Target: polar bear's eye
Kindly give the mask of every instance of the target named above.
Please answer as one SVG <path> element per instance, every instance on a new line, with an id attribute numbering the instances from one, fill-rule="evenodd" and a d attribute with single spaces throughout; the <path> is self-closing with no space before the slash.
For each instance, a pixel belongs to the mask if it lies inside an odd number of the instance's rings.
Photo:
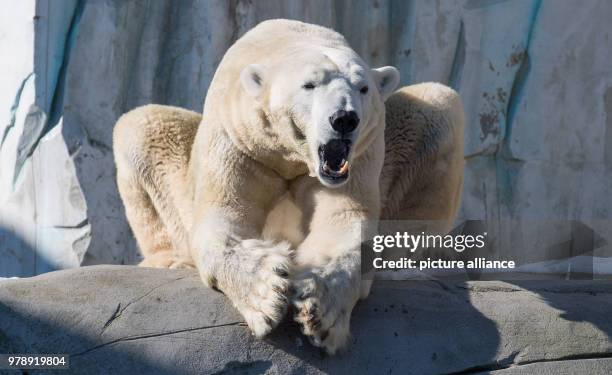
<path id="1" fill-rule="evenodd" d="M 366 95 L 369 89 L 368 86 L 365 86 L 360 89 L 360 93 L 365 95 L 365 93 Z"/>
<path id="2" fill-rule="evenodd" d="M 315 88 L 315 84 L 311 82 L 306 82 L 308 83 L 305 83 L 302 87 L 307 90 L 311 90 Z"/>

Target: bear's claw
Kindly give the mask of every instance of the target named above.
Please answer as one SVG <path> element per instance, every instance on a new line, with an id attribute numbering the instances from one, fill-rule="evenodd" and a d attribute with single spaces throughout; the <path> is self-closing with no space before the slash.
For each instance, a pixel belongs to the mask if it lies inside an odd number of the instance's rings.
<path id="1" fill-rule="evenodd" d="M 241 241 L 235 251 L 239 254 L 236 265 L 240 268 L 242 277 L 236 278 L 234 282 L 239 283 L 237 287 L 231 288 L 233 295 L 228 295 L 245 320 L 254 335 L 259 338 L 268 334 L 284 317 L 288 304 L 289 283 L 290 253 L 289 245 L 284 243 L 274 244 L 265 241 L 253 240 Z"/>
<path id="2" fill-rule="evenodd" d="M 350 314 L 346 311 L 352 311 L 344 305 L 349 302 L 344 298 L 348 293 L 342 290 L 338 283 L 331 284 L 327 278 L 319 276 L 314 273 L 308 272 L 298 276 L 295 281 L 292 302 L 294 313 L 293 319 L 300 325 L 301 332 L 308 337 L 309 341 L 315 346 L 324 348 L 328 354 L 333 354 L 346 345 L 350 335 L 349 328 Z"/>

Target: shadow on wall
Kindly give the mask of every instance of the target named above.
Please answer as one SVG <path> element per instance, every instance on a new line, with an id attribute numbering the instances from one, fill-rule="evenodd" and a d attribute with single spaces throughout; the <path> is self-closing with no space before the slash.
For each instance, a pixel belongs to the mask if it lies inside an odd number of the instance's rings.
<path id="1" fill-rule="evenodd" d="M 45 271 L 57 269 L 51 265 L 46 259 L 36 252 L 32 246 L 27 241 L 10 229 L 0 225 L 0 277 L 29 277 L 38 274 L 37 270 L 44 269 Z"/>

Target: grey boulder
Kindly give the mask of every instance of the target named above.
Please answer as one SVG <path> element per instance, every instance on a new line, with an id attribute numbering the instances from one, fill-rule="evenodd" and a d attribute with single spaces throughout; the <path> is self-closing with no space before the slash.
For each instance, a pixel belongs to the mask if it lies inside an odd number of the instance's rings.
<path id="1" fill-rule="evenodd" d="M 224 295 L 204 287 L 195 271 L 158 270 L 124 266 L 95 266 L 49 273 L 32 278 L 0 281 L 0 353 L 61 353 L 70 355 L 70 369 L 61 373 L 125 373 L 129 372 L 180 373 L 279 373 L 332 373 L 355 374 L 379 373 L 421 374 L 461 373 L 542 374 L 612 374 L 612 319 L 612 285 L 606 281 L 526 281 L 509 283 L 488 281 L 376 281 L 369 299 L 358 304 L 352 318 L 352 341 L 344 353 L 331 357 L 311 346 L 289 319 L 264 340 L 255 339 Z"/>

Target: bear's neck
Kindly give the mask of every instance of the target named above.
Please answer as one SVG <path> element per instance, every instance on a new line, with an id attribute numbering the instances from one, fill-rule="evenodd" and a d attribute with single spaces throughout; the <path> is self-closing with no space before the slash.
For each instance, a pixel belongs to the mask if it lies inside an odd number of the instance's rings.
<path id="1" fill-rule="evenodd" d="M 259 162 L 263 165 L 273 170 L 283 178 L 287 180 L 292 180 L 299 176 L 309 173 L 307 162 L 307 144 L 280 129 L 290 129 L 292 125 L 278 123 L 283 120 L 271 118 L 260 109 L 254 109 L 250 111 L 234 112 L 240 115 L 233 115 L 232 121 L 224 122 L 224 128 L 237 148 L 251 158 Z"/>

